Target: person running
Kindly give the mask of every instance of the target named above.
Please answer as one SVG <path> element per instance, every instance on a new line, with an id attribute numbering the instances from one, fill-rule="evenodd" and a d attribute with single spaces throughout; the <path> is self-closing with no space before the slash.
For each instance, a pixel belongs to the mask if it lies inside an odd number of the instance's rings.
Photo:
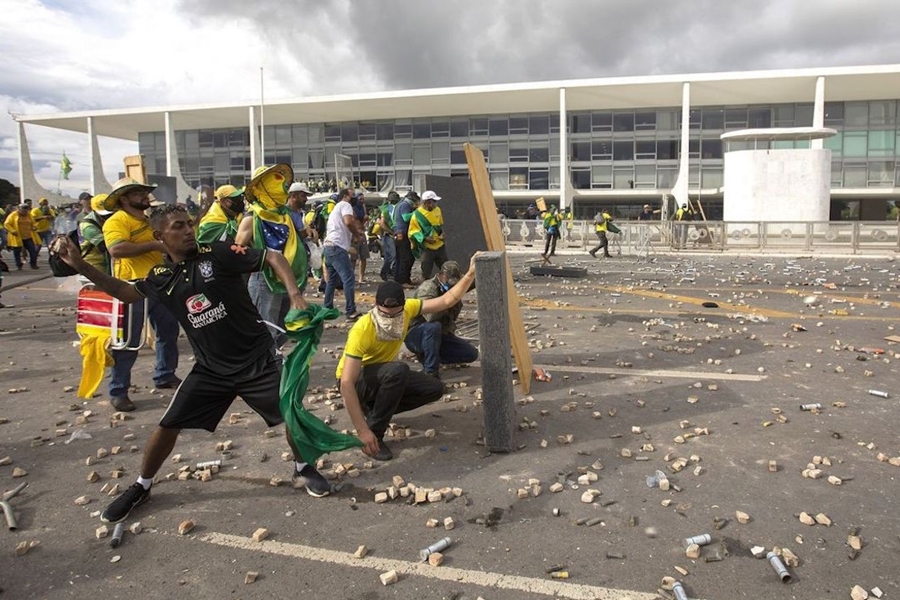
<path id="1" fill-rule="evenodd" d="M 133 283 L 111 277 L 93 267 L 81 258 L 78 248 L 68 238 L 60 238 L 58 253 L 61 259 L 94 282 L 99 288 L 128 304 L 152 297 L 174 314 L 186 333 L 195 355 L 195 365 L 175 393 L 168 408 L 147 442 L 138 480 L 100 513 L 102 522 L 116 523 L 125 519 L 133 509 L 149 499 L 153 479 L 173 449 L 181 429 L 203 429 L 213 432 L 238 395 L 271 427 L 284 422 L 279 407 L 280 365 L 274 343 L 250 297 L 241 275 L 268 267 L 285 282 L 292 308 L 304 309 L 307 305 L 288 262 L 281 253 L 221 242 L 198 246 L 190 217 L 183 206 L 166 205 L 155 210 L 150 217 L 154 238 L 164 246 L 169 260 L 151 271 L 147 277 Z M 331 493 L 331 486 L 314 467 L 306 463 L 287 434 L 295 460 L 293 480 L 315 498 Z"/>

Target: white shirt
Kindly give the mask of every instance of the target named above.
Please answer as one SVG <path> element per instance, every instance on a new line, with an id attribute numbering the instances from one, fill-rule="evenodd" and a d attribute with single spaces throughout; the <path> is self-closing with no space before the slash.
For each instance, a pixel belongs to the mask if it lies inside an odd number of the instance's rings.
<path id="1" fill-rule="evenodd" d="M 351 231 L 344 221 L 344 216 L 348 215 L 353 217 L 353 209 L 349 202 L 345 201 L 339 201 L 334 207 L 329 216 L 326 227 L 325 245 L 334 245 L 349 251 L 351 244 Z"/>

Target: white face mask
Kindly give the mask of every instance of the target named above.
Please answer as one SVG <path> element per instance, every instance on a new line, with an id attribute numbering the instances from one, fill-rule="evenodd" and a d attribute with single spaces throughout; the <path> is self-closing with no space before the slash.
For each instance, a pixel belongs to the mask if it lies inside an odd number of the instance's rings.
<path id="1" fill-rule="evenodd" d="M 400 312 L 397 316 L 392 317 L 382 314 L 376 306 L 370 312 L 371 317 L 376 329 L 376 339 L 383 341 L 395 341 L 403 339 L 405 318 L 404 312 Z"/>

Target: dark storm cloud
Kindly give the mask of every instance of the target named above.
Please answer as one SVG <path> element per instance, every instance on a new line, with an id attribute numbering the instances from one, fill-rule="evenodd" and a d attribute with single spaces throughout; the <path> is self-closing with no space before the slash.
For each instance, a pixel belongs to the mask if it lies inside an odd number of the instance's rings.
<path id="1" fill-rule="evenodd" d="M 182 9 L 201 19 L 245 19 L 250 29 L 266 37 L 279 54 L 274 59 L 294 64 L 314 74 L 322 84 L 321 94 L 354 92 L 352 79 L 333 77 L 335 71 L 365 73 L 359 84 L 368 89 L 399 89 L 613 76 L 876 64 L 900 62 L 900 46 L 894 29 L 900 15 L 900 4 L 894 0 L 755 0 L 751 1 L 691 0 L 668 2 L 657 0 L 458 0 L 451 2 L 416 0 L 354 0 L 279 2 L 268 0 L 259 2 L 202 0 L 183 3 Z"/>

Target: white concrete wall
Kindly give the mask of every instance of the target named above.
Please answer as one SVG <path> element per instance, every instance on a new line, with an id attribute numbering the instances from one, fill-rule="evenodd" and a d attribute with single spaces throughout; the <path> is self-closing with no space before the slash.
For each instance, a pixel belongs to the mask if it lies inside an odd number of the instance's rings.
<path id="1" fill-rule="evenodd" d="M 724 156 L 724 190 L 723 217 L 725 221 L 825 221 L 829 220 L 831 164 L 831 151 L 827 149 L 784 149 L 780 150 L 743 150 L 726 152 Z"/>

